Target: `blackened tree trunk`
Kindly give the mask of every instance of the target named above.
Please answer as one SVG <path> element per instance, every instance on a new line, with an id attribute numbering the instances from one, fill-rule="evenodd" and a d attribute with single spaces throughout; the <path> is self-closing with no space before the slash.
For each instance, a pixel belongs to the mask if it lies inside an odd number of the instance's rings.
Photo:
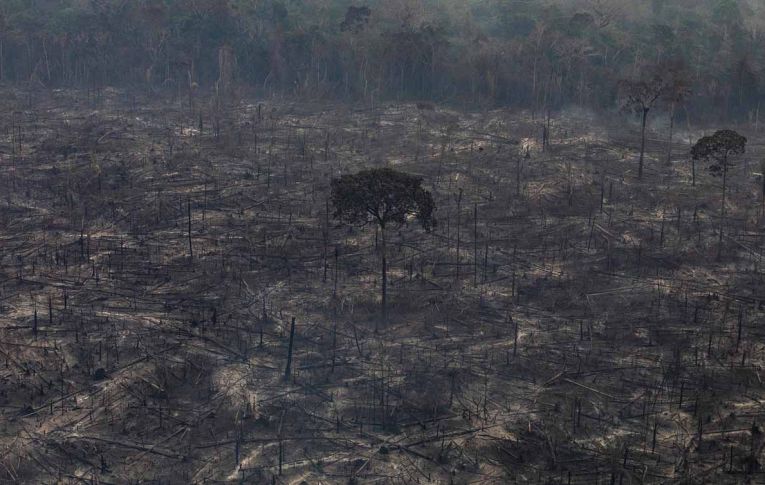
<path id="1" fill-rule="evenodd" d="M 383 322 L 386 323 L 388 319 L 387 308 L 387 254 L 386 235 L 385 226 L 384 224 L 380 226 L 381 238 L 381 244 L 382 276 L 381 274 L 382 280 L 381 309 Z"/>
<path id="2" fill-rule="evenodd" d="M 717 258 L 718 262 L 720 260 L 722 253 L 723 236 L 726 212 L 727 179 L 728 165 L 728 157 L 725 153 L 722 163 L 723 176 L 722 187 L 722 196 L 720 212 L 720 221 L 718 245 Z"/>
<path id="3" fill-rule="evenodd" d="M 292 357 L 293 353 L 293 349 L 295 330 L 295 317 L 292 317 L 291 324 L 289 342 L 288 349 L 287 362 L 285 370 L 284 378 L 285 382 L 289 381 L 291 373 Z"/>
<path id="4" fill-rule="evenodd" d="M 648 108 L 643 108 L 642 113 L 641 141 L 638 178 L 642 179 L 643 174 L 644 160 L 646 141 L 646 135 L 647 117 L 649 110 Z"/>
<path id="5" fill-rule="evenodd" d="M 674 128 L 675 116 L 675 105 L 673 102 L 670 109 L 670 120 L 669 133 L 667 153 L 667 165 L 671 164 Z"/>
<path id="6" fill-rule="evenodd" d="M 192 227 L 191 210 L 190 199 L 188 199 L 187 202 L 188 226 L 188 236 L 189 254 L 190 260 L 193 260 L 193 256 L 192 233 Z"/>

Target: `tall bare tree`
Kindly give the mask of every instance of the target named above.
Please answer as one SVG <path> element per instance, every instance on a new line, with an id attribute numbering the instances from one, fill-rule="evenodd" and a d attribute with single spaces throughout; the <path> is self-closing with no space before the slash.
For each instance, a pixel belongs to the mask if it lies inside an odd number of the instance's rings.
<path id="1" fill-rule="evenodd" d="M 646 140 L 647 121 L 649 113 L 654 107 L 667 90 L 667 81 L 658 72 L 643 79 L 631 80 L 622 80 L 620 83 L 620 89 L 623 109 L 639 112 L 641 116 L 641 138 L 638 177 L 642 178 L 643 174 Z"/>

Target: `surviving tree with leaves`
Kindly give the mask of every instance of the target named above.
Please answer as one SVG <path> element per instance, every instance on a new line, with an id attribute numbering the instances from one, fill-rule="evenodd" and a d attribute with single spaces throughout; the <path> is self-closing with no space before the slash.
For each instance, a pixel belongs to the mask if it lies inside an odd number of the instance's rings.
<path id="1" fill-rule="evenodd" d="M 730 156 L 740 155 L 745 153 L 747 138 L 732 130 L 720 130 L 710 136 L 701 137 L 691 149 L 692 160 L 704 160 L 711 163 L 709 169 L 713 176 L 722 177 L 722 196 L 720 212 L 719 240 L 717 258 L 721 258 L 723 235 L 726 211 L 725 212 L 728 171 L 731 165 Z"/>
<path id="2" fill-rule="evenodd" d="M 386 230 L 391 227 L 400 227 L 415 219 L 428 232 L 436 221 L 434 217 L 435 206 L 431 193 L 422 187 L 422 178 L 388 168 L 375 168 L 361 171 L 355 174 L 344 175 L 332 181 L 330 199 L 334 209 L 334 218 L 351 225 L 364 226 L 372 222 L 379 227 L 381 236 L 381 247 L 382 283 L 381 306 L 383 321 L 387 321 L 387 271 Z"/>

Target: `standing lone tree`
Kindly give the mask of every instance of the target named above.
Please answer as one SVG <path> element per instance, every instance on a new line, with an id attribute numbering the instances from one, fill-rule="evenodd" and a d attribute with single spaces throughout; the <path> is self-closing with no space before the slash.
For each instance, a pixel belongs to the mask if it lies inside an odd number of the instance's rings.
<path id="1" fill-rule="evenodd" d="M 642 179 L 646 144 L 646 134 L 648 114 L 664 94 L 667 89 L 667 84 L 664 78 L 659 74 L 655 74 L 649 78 L 642 80 L 624 80 L 620 82 L 620 88 L 622 100 L 622 105 L 624 109 L 637 111 L 641 114 L 642 121 L 641 130 L 641 139 L 638 178 Z"/>
<path id="2" fill-rule="evenodd" d="M 713 176 L 722 177 L 722 198 L 720 212 L 720 222 L 717 260 L 721 258 L 723 234 L 726 210 L 727 175 L 730 165 L 728 157 L 745 153 L 747 139 L 733 130 L 720 130 L 710 136 L 701 137 L 691 149 L 691 155 L 694 160 L 705 160 L 711 163 L 709 169 Z"/>
<path id="3" fill-rule="evenodd" d="M 351 225 L 364 226 L 373 222 L 379 227 L 381 235 L 382 289 L 381 306 L 383 321 L 387 321 L 387 272 L 386 229 L 390 227 L 400 227 L 406 224 L 411 218 L 415 218 L 427 232 L 435 223 L 434 213 L 435 206 L 431 193 L 420 186 L 423 179 L 388 168 L 376 168 L 361 171 L 355 174 L 345 175 L 332 181 L 330 199 L 334 208 L 334 218 Z"/>

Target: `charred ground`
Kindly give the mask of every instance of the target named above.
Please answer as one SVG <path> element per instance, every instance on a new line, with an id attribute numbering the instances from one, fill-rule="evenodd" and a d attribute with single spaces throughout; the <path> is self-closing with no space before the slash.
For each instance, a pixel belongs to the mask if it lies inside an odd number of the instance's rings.
<path id="1" fill-rule="evenodd" d="M 720 181 L 690 162 L 690 145 L 703 131 L 679 133 L 669 165 L 663 133 L 651 134 L 643 178 L 637 180 L 638 127 L 571 113 L 552 114 L 549 145 L 542 143 L 542 120 L 514 111 L 463 112 L 394 104 L 358 108 L 272 100 L 190 110 L 168 100 L 146 99 L 108 90 L 97 95 L 71 91 L 3 93 L 0 169 L 0 376 L 2 480 L 32 483 L 471 483 L 544 482 L 550 483 L 729 482 L 757 481 L 763 446 L 763 227 L 762 136 L 747 127 L 737 128 L 750 139 L 746 152 L 731 169 L 724 244 L 718 261 Z M 327 201 L 332 177 L 374 166 L 389 166 L 421 176 L 436 200 L 438 225 L 431 233 L 410 227 L 388 235 L 391 310 L 388 324 L 378 322 L 379 250 L 374 229 L 350 229 L 333 221 Z M 289 380 L 284 381 L 292 317 L 296 323 Z"/>

